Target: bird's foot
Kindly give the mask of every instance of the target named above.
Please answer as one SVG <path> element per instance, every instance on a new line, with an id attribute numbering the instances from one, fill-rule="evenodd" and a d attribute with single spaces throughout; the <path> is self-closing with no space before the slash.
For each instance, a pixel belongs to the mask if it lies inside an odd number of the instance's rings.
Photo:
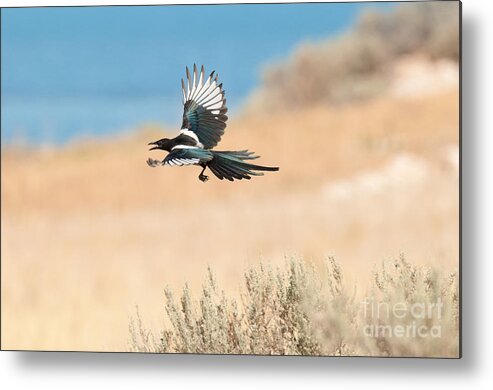
<path id="1" fill-rule="evenodd" d="M 209 177 L 201 173 L 198 178 L 203 182 L 204 182 L 208 181 Z"/>
<path id="2" fill-rule="evenodd" d="M 154 160 L 150 158 L 148 158 L 147 163 L 150 167 L 155 167 L 160 165 L 164 165 L 162 161 L 156 160 Z"/>

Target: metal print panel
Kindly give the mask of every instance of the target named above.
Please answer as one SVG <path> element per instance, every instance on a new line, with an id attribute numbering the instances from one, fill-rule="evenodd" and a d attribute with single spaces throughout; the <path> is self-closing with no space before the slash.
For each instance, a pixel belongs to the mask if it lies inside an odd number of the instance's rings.
<path id="1" fill-rule="evenodd" d="M 167 353 L 460 358 L 460 82 L 460 2 L 451 1 L 426 2 L 296 3 L 290 4 L 1 8 L 1 346 L 3 350 L 97 351 Z"/>

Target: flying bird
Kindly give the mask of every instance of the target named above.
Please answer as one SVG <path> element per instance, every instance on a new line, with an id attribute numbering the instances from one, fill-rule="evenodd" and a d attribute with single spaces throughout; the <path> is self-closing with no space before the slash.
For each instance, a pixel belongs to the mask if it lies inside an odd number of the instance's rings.
<path id="1" fill-rule="evenodd" d="M 181 80 L 182 86 L 184 110 L 182 126 L 178 136 L 172 139 L 164 138 L 148 144 L 154 146 L 149 150 L 162 150 L 168 152 L 167 156 L 161 161 L 149 158 L 146 163 L 153 168 L 159 165 L 178 166 L 196 165 L 203 168 L 198 177 L 203 183 L 209 179 L 204 173 L 207 168 L 220 180 L 226 179 L 230 181 L 246 179 L 250 180 L 252 176 L 262 176 L 264 171 L 278 171 L 279 167 L 270 167 L 253 164 L 249 161 L 259 158 L 247 150 L 235 151 L 220 151 L 212 150 L 220 141 L 226 127 L 227 113 L 225 94 L 222 84 L 218 84 L 218 75 L 214 70 L 206 80 L 204 76 L 204 66 L 198 73 L 196 65 L 194 65 L 192 76 L 186 67 L 186 85 L 183 79 Z"/>

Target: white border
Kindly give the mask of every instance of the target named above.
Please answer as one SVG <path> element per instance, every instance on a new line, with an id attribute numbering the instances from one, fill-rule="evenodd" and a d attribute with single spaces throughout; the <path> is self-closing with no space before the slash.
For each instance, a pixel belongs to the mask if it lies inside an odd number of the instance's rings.
<path id="1" fill-rule="evenodd" d="M 493 329 L 491 297 L 493 297 L 493 255 L 492 251 L 493 217 L 493 127 L 491 111 L 493 99 L 490 92 L 493 87 L 492 71 L 493 67 L 493 24 L 491 20 L 493 2 L 481 0 L 464 0 L 463 9 L 464 30 L 463 43 L 463 281 L 463 360 L 328 358 L 284 358 L 205 356 L 165 356 L 114 354 L 31 353 L 0 352 L 0 380 L 3 388 L 70 389 L 149 389 L 153 388 L 180 389 L 186 388 L 245 389 L 269 388 L 298 389 L 352 388 L 365 389 L 446 389 L 489 388 L 493 382 L 491 364 L 493 351 L 492 338 Z M 143 2 L 127 1 L 25 1 L 3 0 L 1 6 L 124 4 L 161 4 L 173 2 L 147 0 Z M 180 3 L 200 3 L 196 1 L 180 1 Z"/>

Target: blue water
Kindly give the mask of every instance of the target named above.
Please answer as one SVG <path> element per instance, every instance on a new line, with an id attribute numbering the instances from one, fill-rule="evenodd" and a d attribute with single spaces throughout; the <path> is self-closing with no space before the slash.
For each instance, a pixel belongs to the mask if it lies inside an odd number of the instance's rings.
<path id="1" fill-rule="evenodd" d="M 356 21 L 358 14 L 370 5 L 362 3 L 339 4 L 229 5 L 201 6 L 79 7 L 2 9 L 1 41 L 2 45 L 1 130 L 2 142 L 24 141 L 30 143 L 64 143 L 75 138 L 112 134 L 148 123 L 164 124 L 179 127 L 182 108 L 180 82 L 186 65 L 205 64 L 206 71 L 217 70 L 225 87 L 230 111 L 233 115 L 259 81 L 264 64 L 286 57 L 300 43 L 322 39 L 345 31 Z M 373 7 L 388 8 L 390 4 L 374 3 Z"/>

